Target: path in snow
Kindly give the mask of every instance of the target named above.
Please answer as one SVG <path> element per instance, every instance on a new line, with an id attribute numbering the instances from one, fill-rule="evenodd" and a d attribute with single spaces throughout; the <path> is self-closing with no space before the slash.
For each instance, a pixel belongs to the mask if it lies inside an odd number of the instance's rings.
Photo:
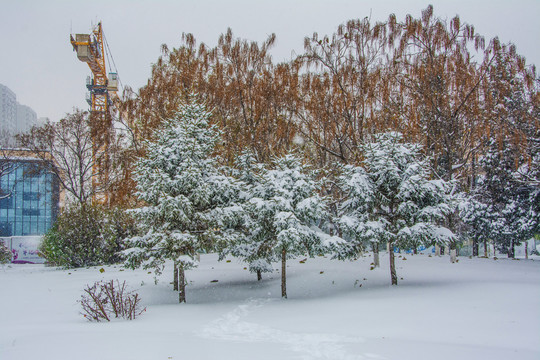
<path id="1" fill-rule="evenodd" d="M 361 337 L 351 337 L 334 334 L 314 333 L 296 333 L 277 329 L 243 320 L 252 312 L 270 302 L 276 300 L 264 299 L 251 299 L 206 325 L 198 335 L 204 338 L 228 341 L 255 342 L 280 344 L 297 353 L 299 359 L 322 359 L 345 360 L 380 359 L 385 358 L 374 354 L 367 354 L 359 355 L 351 354 L 344 348 L 344 344 L 359 343 L 365 342 Z"/>

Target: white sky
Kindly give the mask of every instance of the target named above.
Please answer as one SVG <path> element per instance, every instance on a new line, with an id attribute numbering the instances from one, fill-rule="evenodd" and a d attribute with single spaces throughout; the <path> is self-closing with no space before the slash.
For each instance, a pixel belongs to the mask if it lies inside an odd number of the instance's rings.
<path id="1" fill-rule="evenodd" d="M 372 20 L 384 20 L 393 12 L 400 21 L 409 13 L 416 17 L 432 2 L 436 16 L 449 19 L 458 14 L 463 22 L 473 23 L 477 32 L 489 39 L 497 35 L 504 42 L 511 41 L 517 45 L 518 52 L 527 58 L 527 63 L 540 65 L 540 0 L 371 0 L 278 0 L 268 1 L 246 0 L 85 0 L 0 0 L 0 82 L 15 92 L 20 103 L 32 107 L 40 117 L 48 117 L 55 122 L 75 107 L 87 109 L 85 81 L 90 72 L 86 64 L 78 61 L 69 41 L 69 33 L 89 33 L 93 24 L 101 21 L 122 82 L 136 89 L 144 85 L 148 79 L 151 65 L 160 56 L 160 46 L 164 43 L 171 47 L 179 47 L 181 32 L 192 32 L 199 42 L 215 45 L 218 36 L 230 26 L 236 36 L 260 42 L 273 32 L 277 34 L 277 43 L 272 52 L 275 62 L 290 59 L 292 51 L 302 53 L 303 39 L 316 31 L 320 35 L 333 33 L 339 24 L 353 18 L 362 18 L 371 14 Z"/>

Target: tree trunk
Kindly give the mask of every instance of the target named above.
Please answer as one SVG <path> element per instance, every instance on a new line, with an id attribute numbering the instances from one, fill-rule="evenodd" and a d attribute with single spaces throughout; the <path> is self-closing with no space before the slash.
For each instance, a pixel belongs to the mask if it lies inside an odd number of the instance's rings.
<path id="1" fill-rule="evenodd" d="M 440 246 L 436 244 L 435 247 L 435 254 L 436 256 L 440 256 L 441 255 Z"/>
<path id="2" fill-rule="evenodd" d="M 511 239 L 510 244 L 510 246 L 508 248 L 508 258 L 515 258 L 515 243 L 513 239 Z"/>
<path id="3" fill-rule="evenodd" d="M 478 257 L 479 249 L 479 245 L 477 239 L 473 239 L 472 246 L 472 256 L 474 257 Z"/>
<path id="4" fill-rule="evenodd" d="M 524 252 L 525 250 L 525 259 L 528 259 L 528 240 L 526 240 L 524 246 L 525 244 Z"/>
<path id="5" fill-rule="evenodd" d="M 178 273 L 178 277 L 179 295 L 179 303 L 184 303 L 186 302 L 185 289 L 186 285 L 185 278 L 185 274 L 184 269 L 182 265 L 181 265 L 177 268 L 179 269 Z"/>
<path id="6" fill-rule="evenodd" d="M 391 244 L 390 245 L 390 253 L 389 251 L 390 259 L 390 267 L 391 279 L 391 283 L 392 285 L 396 285 L 398 284 L 397 280 L 397 276 L 395 266 L 395 258 L 393 250 Z"/>
<path id="7" fill-rule="evenodd" d="M 487 259 L 488 255 L 488 246 L 487 239 L 484 239 L 484 257 L 486 257 Z"/>
<path id="8" fill-rule="evenodd" d="M 374 267 L 380 267 L 379 253 L 378 242 L 372 242 L 373 255 L 373 259 Z"/>
<path id="9" fill-rule="evenodd" d="M 450 252 L 450 259 L 451 263 L 455 263 L 456 262 L 457 250 L 455 249 L 451 249 Z"/>
<path id="10" fill-rule="evenodd" d="M 416 255 L 418 254 L 418 250 L 416 246 L 414 246 L 413 249 L 413 254 Z"/>
<path id="11" fill-rule="evenodd" d="M 178 291 L 178 281 L 179 283 L 178 276 L 178 264 L 175 260 L 174 264 L 173 273 L 173 289 L 174 291 Z"/>
<path id="12" fill-rule="evenodd" d="M 285 247 L 283 247 L 282 252 L 282 265 L 281 282 L 282 298 L 287 298 L 286 287 L 286 251 Z"/>
<path id="13" fill-rule="evenodd" d="M 261 270 L 257 270 L 257 280 L 260 281 L 262 280 L 262 274 Z"/>

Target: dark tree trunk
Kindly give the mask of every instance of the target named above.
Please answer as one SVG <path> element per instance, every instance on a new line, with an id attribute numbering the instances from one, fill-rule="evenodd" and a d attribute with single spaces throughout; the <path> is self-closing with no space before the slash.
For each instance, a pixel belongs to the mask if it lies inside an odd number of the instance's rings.
<path id="1" fill-rule="evenodd" d="M 477 257 L 478 257 L 479 249 L 479 245 L 477 239 L 473 239 L 472 248 L 472 256 Z"/>
<path id="2" fill-rule="evenodd" d="M 413 254 L 417 255 L 418 254 L 418 250 L 416 246 L 414 247 L 413 248 Z"/>
<path id="3" fill-rule="evenodd" d="M 282 263 L 281 282 L 282 298 L 287 298 L 286 287 L 286 250 L 284 247 L 282 250 Z"/>
<path id="4" fill-rule="evenodd" d="M 392 245 L 390 242 L 390 249 L 389 253 L 390 257 L 390 265 L 391 283 L 392 285 L 396 285 L 398 284 L 397 279 L 397 277 L 395 265 L 395 258 Z"/>
<path id="5" fill-rule="evenodd" d="M 379 251 L 378 242 L 372 242 L 373 255 L 373 259 L 374 267 L 380 267 Z"/>
<path id="6" fill-rule="evenodd" d="M 178 276 L 178 265 L 176 261 L 174 262 L 173 277 L 173 289 L 174 291 L 178 291 L 178 281 L 179 283 Z"/>
<path id="7" fill-rule="evenodd" d="M 262 280 L 262 274 L 261 270 L 257 270 L 257 280 L 260 281 Z"/>
<path id="8" fill-rule="evenodd" d="M 484 239 L 484 257 L 486 257 L 487 259 L 488 255 L 488 248 L 487 239 Z"/>
<path id="9" fill-rule="evenodd" d="M 179 299 L 179 303 L 184 303 L 186 302 L 185 289 L 186 285 L 185 278 L 185 274 L 184 269 L 182 265 L 181 265 L 177 268 L 179 269 L 178 273 Z"/>
<path id="10" fill-rule="evenodd" d="M 515 258 L 515 243 L 513 239 L 511 239 L 510 244 L 510 246 L 508 248 L 508 258 Z"/>

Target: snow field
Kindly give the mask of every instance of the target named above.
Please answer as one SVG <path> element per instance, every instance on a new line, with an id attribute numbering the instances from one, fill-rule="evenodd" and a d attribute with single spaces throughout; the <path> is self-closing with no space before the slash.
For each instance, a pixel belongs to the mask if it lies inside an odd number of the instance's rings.
<path id="1" fill-rule="evenodd" d="M 123 270 L 121 266 L 107 266 L 102 274 L 98 268 L 59 270 L 38 265 L 14 265 L 0 268 L 0 360 L 29 359 L 290 359 L 539 359 L 540 355 L 540 266 L 539 260 L 473 259 L 460 257 L 458 263 L 452 265 L 446 257 L 430 257 L 426 255 L 406 255 L 396 258 L 399 286 L 390 286 L 388 255 L 381 252 L 381 268 L 370 271 L 371 256 L 344 262 L 319 257 L 300 263 L 301 258 L 288 261 L 288 300 L 280 299 L 280 271 L 264 275 L 261 282 L 256 282 L 256 276 L 243 269 L 246 265 L 234 258 L 218 263 L 216 254 L 202 255 L 199 268 L 187 271 L 187 304 L 177 304 L 177 294 L 172 291 L 172 264 L 168 265 L 156 286 L 153 275 L 143 270 Z M 148 311 L 134 321 L 119 320 L 108 323 L 89 323 L 80 314 L 78 300 L 85 286 L 101 279 L 120 279 L 138 291 Z"/>

